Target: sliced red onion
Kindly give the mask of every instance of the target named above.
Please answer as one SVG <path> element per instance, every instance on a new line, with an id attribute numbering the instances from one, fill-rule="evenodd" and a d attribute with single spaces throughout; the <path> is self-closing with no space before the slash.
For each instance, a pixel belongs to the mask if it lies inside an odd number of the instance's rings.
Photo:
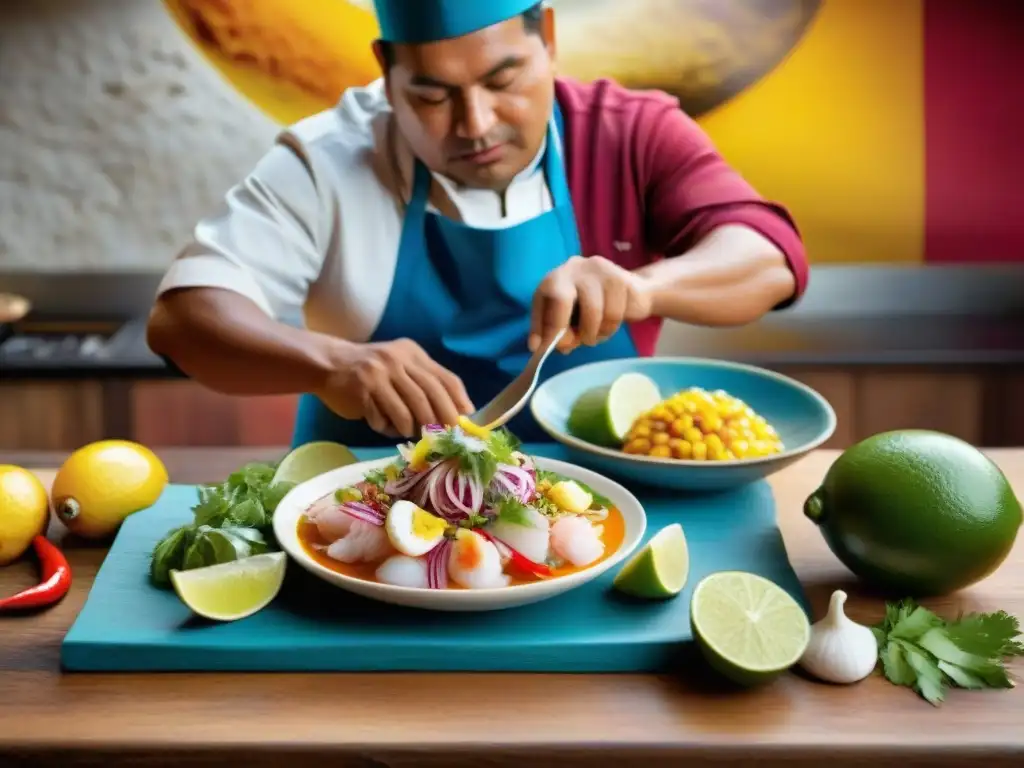
<path id="1" fill-rule="evenodd" d="M 418 484 L 425 481 L 430 471 L 441 462 L 435 462 L 428 465 L 424 470 L 416 471 L 406 468 L 400 476 L 394 479 L 388 481 L 385 485 L 385 493 L 392 496 L 403 497 L 414 495 L 414 491 Z"/>
<path id="2" fill-rule="evenodd" d="M 340 509 L 351 517 L 373 525 L 384 526 L 386 515 L 379 510 L 364 503 L 360 502 L 347 502 L 340 505 Z"/>
<path id="3" fill-rule="evenodd" d="M 523 468 L 510 465 L 503 464 L 499 466 L 491 485 L 491 490 L 502 496 L 512 495 L 522 503 L 527 503 L 533 500 L 536 488 L 535 477 L 528 471 Z"/>
<path id="4" fill-rule="evenodd" d="M 448 585 L 448 560 L 452 542 L 446 538 L 431 550 L 427 555 L 427 570 L 428 588 L 435 589 L 445 589 Z"/>
<path id="5" fill-rule="evenodd" d="M 419 494 L 418 504 L 451 522 L 456 522 L 478 513 L 483 504 L 483 488 L 475 478 L 467 477 L 461 472 L 457 460 L 448 460 L 430 471 L 429 476 Z"/>

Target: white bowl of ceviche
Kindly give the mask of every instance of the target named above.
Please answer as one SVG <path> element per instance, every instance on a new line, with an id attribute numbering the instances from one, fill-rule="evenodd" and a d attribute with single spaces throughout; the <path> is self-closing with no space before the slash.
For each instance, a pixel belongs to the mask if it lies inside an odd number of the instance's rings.
<path id="1" fill-rule="evenodd" d="M 575 589 L 622 563 L 639 546 L 646 528 L 646 515 L 638 499 L 621 485 L 594 472 L 565 462 L 523 454 L 507 431 L 487 432 L 468 426 L 424 428 L 420 441 L 399 446 L 396 456 L 339 467 L 294 487 L 274 511 L 274 533 L 282 549 L 298 564 L 321 579 L 356 594 L 386 603 L 439 611 L 487 611 L 534 603 Z"/>

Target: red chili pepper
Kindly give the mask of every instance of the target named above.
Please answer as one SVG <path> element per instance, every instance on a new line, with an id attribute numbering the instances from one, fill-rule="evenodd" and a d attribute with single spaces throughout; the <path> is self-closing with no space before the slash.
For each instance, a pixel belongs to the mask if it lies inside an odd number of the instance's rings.
<path id="1" fill-rule="evenodd" d="M 543 576 L 551 576 L 551 570 L 547 565 L 534 562 L 488 532 L 481 529 L 473 529 L 478 533 L 496 545 L 502 547 L 508 551 L 513 565 L 523 571 L 532 575 Z"/>
<path id="2" fill-rule="evenodd" d="M 67 594 L 71 583 L 71 572 L 69 564 L 62 551 L 41 534 L 33 539 L 33 546 L 39 560 L 42 580 L 39 584 L 0 601 L 0 611 L 12 609 L 28 609 L 48 606 L 56 603 Z"/>

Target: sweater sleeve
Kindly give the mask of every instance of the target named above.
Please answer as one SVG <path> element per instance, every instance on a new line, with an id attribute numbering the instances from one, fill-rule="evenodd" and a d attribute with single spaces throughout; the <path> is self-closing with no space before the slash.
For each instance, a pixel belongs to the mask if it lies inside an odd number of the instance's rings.
<path id="1" fill-rule="evenodd" d="M 721 156 L 705 132 L 676 105 L 650 101 L 639 117 L 636 134 L 636 149 L 647 211 L 647 237 L 653 251 L 672 256 L 683 254 L 714 229 L 726 224 L 738 224 L 750 227 L 775 244 L 785 256 L 796 281 L 796 293 L 781 308 L 794 303 L 806 290 L 809 270 L 805 248 L 794 220 L 782 205 L 766 200 Z"/>

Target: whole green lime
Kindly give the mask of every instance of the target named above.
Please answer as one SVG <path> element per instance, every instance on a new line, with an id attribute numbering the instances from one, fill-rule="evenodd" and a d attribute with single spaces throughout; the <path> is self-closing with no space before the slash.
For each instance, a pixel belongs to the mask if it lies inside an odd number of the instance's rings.
<path id="1" fill-rule="evenodd" d="M 831 550 L 848 568 L 867 583 L 902 596 L 931 596 L 948 594 L 982 580 L 998 568 L 1010 552 L 1022 523 L 1022 508 L 1003 472 L 982 452 L 963 440 L 946 434 L 924 430 L 901 430 L 877 434 L 847 449 L 829 469 L 821 486 L 806 499 L 803 512 L 818 525 Z"/>

